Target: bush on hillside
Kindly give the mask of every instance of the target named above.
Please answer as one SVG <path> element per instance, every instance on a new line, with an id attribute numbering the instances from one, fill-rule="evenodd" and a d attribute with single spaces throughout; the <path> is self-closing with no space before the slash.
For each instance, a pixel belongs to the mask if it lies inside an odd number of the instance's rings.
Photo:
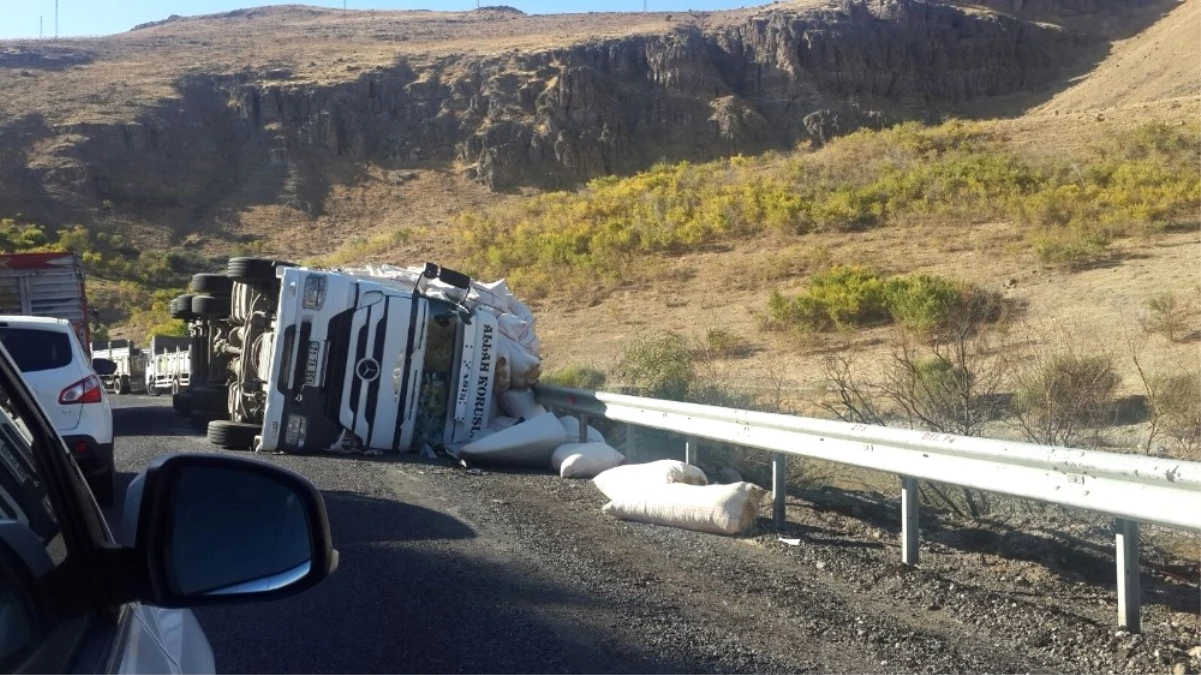
<path id="1" fill-rule="evenodd" d="M 606 374 L 602 371 L 592 367 L 577 364 L 568 366 L 541 376 L 540 381 L 547 384 L 586 390 L 602 390 L 606 382 Z"/>

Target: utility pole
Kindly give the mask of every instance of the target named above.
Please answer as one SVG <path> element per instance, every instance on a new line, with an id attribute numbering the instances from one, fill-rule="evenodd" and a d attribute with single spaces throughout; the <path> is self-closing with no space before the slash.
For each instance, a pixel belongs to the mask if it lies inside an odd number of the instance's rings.
<path id="1" fill-rule="evenodd" d="M 58 0 L 55 0 L 55 18 L 54 22 L 55 26 L 55 38 L 57 39 L 59 36 L 59 4 Z"/>
<path id="2" fill-rule="evenodd" d="M 43 33 L 44 17 L 41 15 L 39 15 L 39 39 L 43 38 Z"/>

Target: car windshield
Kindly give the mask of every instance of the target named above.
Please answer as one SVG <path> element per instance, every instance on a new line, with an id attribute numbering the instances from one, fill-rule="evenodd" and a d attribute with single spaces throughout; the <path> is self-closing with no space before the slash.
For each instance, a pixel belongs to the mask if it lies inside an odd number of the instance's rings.
<path id="1" fill-rule="evenodd" d="M 69 337 L 65 333 L 28 328 L 0 327 L 0 340 L 9 352 L 19 369 L 24 373 L 55 369 L 68 365 L 72 359 L 72 352 Z"/>

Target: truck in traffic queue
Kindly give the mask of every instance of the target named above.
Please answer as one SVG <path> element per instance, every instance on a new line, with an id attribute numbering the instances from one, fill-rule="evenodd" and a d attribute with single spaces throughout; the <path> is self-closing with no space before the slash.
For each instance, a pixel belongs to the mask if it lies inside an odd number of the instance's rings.
<path id="1" fill-rule="evenodd" d="M 188 322 L 192 348 L 190 387 L 174 396 L 175 408 L 206 428 L 209 440 L 222 448 L 298 453 L 435 451 L 468 443 L 482 434 L 498 410 L 498 397 L 510 388 L 524 389 L 535 383 L 540 371 L 539 345 L 529 309 L 512 295 L 504 281 L 486 284 L 429 262 L 421 267 L 370 266 L 344 269 L 317 269 L 264 258 L 232 258 L 225 274 L 194 275 L 190 293 L 173 300 L 172 315 Z"/>
<path id="2" fill-rule="evenodd" d="M 82 259 L 77 253 L 64 252 L 45 252 L 0 254 L 0 315 L 20 315 L 64 319 L 71 323 L 81 344 L 87 349 L 90 345 L 90 315 L 86 297 L 85 280 Z"/>
<path id="3" fill-rule="evenodd" d="M 145 368 L 145 392 L 153 397 L 165 392 L 176 394 L 186 389 L 190 385 L 191 365 L 191 337 L 162 336 L 157 335 L 151 337 L 149 347 L 145 352 L 146 363 Z"/>
<path id="4" fill-rule="evenodd" d="M 146 372 L 147 356 L 131 340 L 123 340 L 96 341 L 91 344 L 92 357 L 109 359 L 117 366 L 113 373 L 99 376 L 107 390 L 114 394 L 144 393 L 146 389 Z"/>

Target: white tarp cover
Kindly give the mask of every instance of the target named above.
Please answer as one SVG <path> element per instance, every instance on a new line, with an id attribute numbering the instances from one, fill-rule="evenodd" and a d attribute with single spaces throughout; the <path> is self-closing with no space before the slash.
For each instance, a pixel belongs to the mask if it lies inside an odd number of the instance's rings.
<path id="1" fill-rule="evenodd" d="M 733 535 L 746 532 L 756 521 L 762 500 L 767 491 L 751 483 L 742 482 L 728 485 L 713 485 L 701 486 L 678 483 L 649 487 L 641 493 L 629 493 L 604 505 L 603 512 L 616 518 L 725 535 Z"/>
<path id="2" fill-rule="evenodd" d="M 703 470 L 678 460 L 659 460 L 652 462 L 619 466 L 602 472 L 593 479 L 594 484 L 611 500 L 617 500 L 629 495 L 636 497 L 667 484 L 680 483 L 705 486 L 708 482 Z"/>
<path id="3" fill-rule="evenodd" d="M 592 442 L 588 443 L 565 443 L 556 448 L 551 457 L 551 467 L 563 478 L 577 478 L 584 479 L 593 478 L 600 473 L 620 465 L 625 461 L 624 455 L 604 442 Z"/>

